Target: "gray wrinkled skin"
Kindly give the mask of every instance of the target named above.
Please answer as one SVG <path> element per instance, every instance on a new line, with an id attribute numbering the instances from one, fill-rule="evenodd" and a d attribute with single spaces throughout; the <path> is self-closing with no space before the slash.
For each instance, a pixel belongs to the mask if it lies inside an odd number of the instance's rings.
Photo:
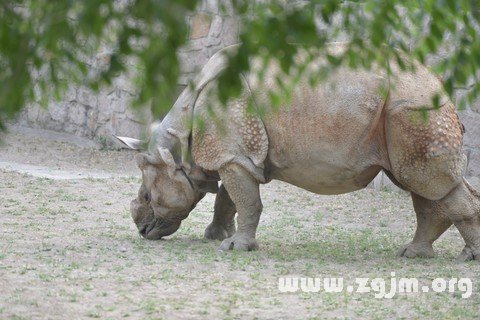
<path id="1" fill-rule="evenodd" d="M 139 154 L 137 157 L 137 164 L 142 171 L 143 181 L 136 199 L 132 200 L 130 209 L 132 217 L 139 230 L 140 234 L 144 237 L 151 240 L 159 239 L 172 234 L 180 227 L 182 220 L 186 218 L 198 202 L 204 197 L 205 193 L 201 192 L 192 185 L 187 177 L 182 170 L 175 170 L 173 178 L 169 176 L 162 163 L 158 161 L 154 161 L 147 155 Z"/>
<path id="2" fill-rule="evenodd" d="M 225 68 L 224 54 L 237 49 L 234 45 L 213 56 L 195 81 L 196 87 L 185 89 L 166 117 L 152 128 L 148 152 L 138 155 L 137 161 L 144 179 L 137 198 L 131 204 L 132 216 L 141 234 L 148 239 L 157 239 L 174 233 L 206 192 L 217 192 L 213 220 L 205 232 L 205 238 L 223 240 L 219 249 L 256 250 L 256 229 L 263 209 L 258 185 L 277 179 L 319 194 L 337 194 L 355 191 L 365 187 L 382 169 L 400 187 L 411 192 L 417 219 L 417 229 L 413 241 L 399 249 L 398 255 L 406 258 L 434 256 L 432 244 L 453 223 L 466 241 L 459 260 L 480 260 L 480 195 L 463 178 L 466 166 L 466 158 L 463 152 L 463 129 L 453 104 L 443 92 L 440 80 L 425 67 L 418 63 L 415 71 L 402 71 L 392 62 L 393 78 L 376 69 L 370 71 L 341 68 L 333 72 L 326 81 L 313 88 L 309 86 L 307 76 L 295 84 L 290 102 L 264 119 L 246 111 L 249 104 L 269 109 L 269 90 L 278 90 L 275 78 L 282 73 L 274 62 L 268 68 L 264 79 L 258 79 L 254 73 L 243 75 L 244 90 L 239 97 L 229 102 L 228 109 L 223 109 L 214 97 L 216 76 Z M 422 121 L 419 110 L 431 106 L 432 97 L 438 94 L 441 108 L 428 110 L 428 120 Z M 343 45 L 332 44 L 329 48 L 331 55 L 343 51 Z M 324 61 L 320 55 L 308 70 L 315 71 Z M 197 116 L 206 120 L 202 129 L 193 120 Z M 208 117 L 209 109 L 214 109 L 216 118 Z M 252 59 L 253 69 L 260 62 Z M 237 213 L 237 227 L 233 220 Z M 219 189 L 217 181 L 223 182 Z"/>

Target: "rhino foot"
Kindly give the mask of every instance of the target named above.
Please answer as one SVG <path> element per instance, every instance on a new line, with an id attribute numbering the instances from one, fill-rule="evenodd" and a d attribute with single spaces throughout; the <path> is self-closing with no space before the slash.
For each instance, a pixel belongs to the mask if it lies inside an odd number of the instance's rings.
<path id="1" fill-rule="evenodd" d="M 223 251 L 232 250 L 237 250 L 250 251 L 257 250 L 259 246 L 255 238 L 242 234 L 237 233 L 231 237 L 224 240 L 222 242 L 219 248 L 219 250 Z"/>
<path id="2" fill-rule="evenodd" d="M 474 252 L 474 250 L 468 245 L 464 247 L 464 248 L 456 260 L 460 262 L 466 262 L 476 260 L 476 261 L 480 261 L 480 254 Z"/>
<path id="3" fill-rule="evenodd" d="M 223 240 L 234 235 L 235 233 L 235 225 L 231 226 L 226 226 L 218 224 L 212 222 L 205 230 L 204 236 L 206 239 L 215 240 Z"/>
<path id="4" fill-rule="evenodd" d="M 414 243 L 412 242 L 400 248 L 397 253 L 397 257 L 416 258 L 420 257 L 423 258 L 431 258 L 435 257 L 435 253 L 434 252 L 431 244 L 429 243 Z"/>

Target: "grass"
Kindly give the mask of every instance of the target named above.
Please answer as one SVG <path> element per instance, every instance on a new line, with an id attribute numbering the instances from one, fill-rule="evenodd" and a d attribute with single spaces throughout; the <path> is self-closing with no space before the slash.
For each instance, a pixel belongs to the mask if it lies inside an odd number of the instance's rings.
<path id="1" fill-rule="evenodd" d="M 458 264 L 453 260 L 464 245 L 456 230 L 450 230 L 435 246 L 438 258 L 408 260 L 394 258 L 397 249 L 412 238 L 414 230 L 414 214 L 408 197 L 397 193 L 364 191 L 337 197 L 316 196 L 282 184 L 273 184 L 262 189 L 265 209 L 258 231 L 260 250 L 256 252 L 218 252 L 219 241 L 203 240 L 203 231 L 210 221 L 214 197 L 209 195 L 190 216 L 175 235 L 160 241 L 147 241 L 139 237 L 128 211 L 129 202 L 138 188 L 138 181 L 124 178 L 105 180 L 61 181 L 38 179 L 2 172 L 3 184 L 0 202 L 9 204 L 2 213 L 0 240 L 0 318 L 27 319 L 39 315 L 43 318 L 57 318 L 78 317 L 77 310 L 83 310 L 82 317 L 107 319 L 130 318 L 220 318 L 224 319 L 253 318 L 323 319 L 328 318 L 351 319 L 419 318 L 476 319 L 479 313 L 480 299 L 478 291 L 479 265 L 474 263 Z M 389 278 L 393 270 L 397 277 L 414 277 L 427 284 L 436 278 L 470 277 L 474 283 L 474 295 L 467 300 L 454 293 L 397 295 L 391 300 L 375 298 L 373 294 L 342 293 L 282 293 L 277 289 L 278 277 L 288 275 L 308 277 L 344 277 L 346 283 L 353 283 L 356 277 Z"/>

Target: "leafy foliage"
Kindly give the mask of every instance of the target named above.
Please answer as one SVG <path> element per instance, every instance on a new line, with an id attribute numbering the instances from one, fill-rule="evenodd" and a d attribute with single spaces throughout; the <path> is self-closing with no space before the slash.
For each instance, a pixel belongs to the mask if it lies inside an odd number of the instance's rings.
<path id="1" fill-rule="evenodd" d="M 135 105 L 150 105 L 155 114 L 161 114 L 170 107 L 180 70 L 176 51 L 187 42 L 188 30 L 185 17 L 197 7 L 200 0 L 157 1 L 153 0 L 84 0 L 80 1 L 20 0 L 3 0 L 0 6 L 0 126 L 24 107 L 29 101 L 42 100 L 45 104 L 53 97 L 59 98 L 68 84 L 79 83 L 97 89 L 104 83 L 110 83 L 115 76 L 134 67 L 139 93 Z M 283 72 L 291 74 L 302 74 L 306 65 L 293 64 L 293 57 L 300 50 L 322 50 L 329 41 L 340 39 L 349 41 L 347 50 L 341 56 L 328 56 L 329 66 L 319 71 L 311 81 L 320 81 L 333 68 L 343 65 L 370 68 L 374 63 L 388 70 L 392 58 L 403 68 L 412 67 L 403 57 L 405 53 L 424 63 L 434 54 L 445 51 L 444 59 L 437 60 L 433 68 L 444 77 L 445 90 L 451 95 L 457 87 L 470 87 L 466 102 L 472 102 L 480 93 L 479 71 L 480 53 L 479 29 L 480 9 L 477 0 L 390 0 L 351 0 L 269 1 L 232 0 L 231 2 L 222 1 L 222 6 L 241 16 L 244 21 L 240 36 L 241 46 L 238 52 L 229 58 L 229 66 L 219 82 L 219 94 L 223 102 L 240 92 L 240 73 L 250 70 L 250 57 L 254 55 L 262 57 L 266 63 L 273 58 L 278 59 Z M 93 75 L 89 66 L 92 56 L 103 48 L 111 50 L 108 67 Z M 279 104 L 283 93 L 273 92 L 269 94 L 274 104 Z"/>

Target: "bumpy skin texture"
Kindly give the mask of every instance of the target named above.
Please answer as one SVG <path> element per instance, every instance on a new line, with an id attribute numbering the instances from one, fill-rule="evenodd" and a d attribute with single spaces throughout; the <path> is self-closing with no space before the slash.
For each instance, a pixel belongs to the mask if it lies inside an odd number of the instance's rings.
<path id="1" fill-rule="evenodd" d="M 269 109 L 268 91 L 277 89 L 276 77 L 280 75 L 280 69 L 274 62 L 269 66 L 262 81 L 254 73 L 243 75 L 244 87 L 240 97 L 231 101 L 225 110 L 214 98 L 216 76 L 226 64 L 220 53 L 209 62 L 199 78 L 200 89 L 183 93 L 165 119 L 156 128 L 150 146 L 150 157 L 159 159 L 161 164 L 143 168 L 146 191 L 154 194 L 160 203 L 150 203 L 157 219 L 174 218 L 175 212 L 159 210 L 163 202 L 173 203 L 162 195 L 183 200 L 174 210 L 182 213 L 182 220 L 201 197 L 198 181 L 215 177 L 223 182 L 216 199 L 214 219 L 205 232 L 206 238 L 223 240 L 219 249 L 253 250 L 257 249 L 256 232 L 262 209 L 259 184 L 278 179 L 319 194 L 339 194 L 364 188 L 383 169 L 399 186 L 411 192 L 418 223 L 413 241 L 400 249 L 398 256 L 412 257 L 433 257 L 432 243 L 453 223 L 457 227 L 466 243 L 459 260 L 480 260 L 480 196 L 463 178 L 467 160 L 463 152 L 463 127 L 458 118 L 453 103 L 443 94 L 441 82 L 423 66 L 418 65 L 414 72 L 400 71 L 392 62 L 393 78 L 377 70 L 368 71 L 340 68 L 330 74 L 327 80 L 314 88 L 310 87 L 307 78 L 303 78 L 295 85 L 291 101 L 280 108 L 279 112 L 271 111 L 265 119 L 247 112 L 248 107 Z M 309 69 L 314 73 L 324 62 L 320 53 Z M 176 190 L 168 189 L 169 179 L 178 180 Z M 342 50 L 342 45 L 332 45 L 329 50 L 334 54 Z M 431 106 L 433 96 L 438 94 L 440 106 Z M 200 127 L 192 120 L 197 117 L 204 119 L 204 126 Z M 237 211 L 237 229 L 234 234 L 233 217 Z M 427 118 L 423 119 L 419 110 L 427 108 Z M 185 175 L 175 173 L 175 162 Z M 193 166 L 197 168 L 195 175 L 188 169 Z M 214 110 L 215 117 L 210 116 L 209 110 Z M 143 212 L 151 212 L 144 205 Z M 258 61 L 253 60 L 254 69 Z M 167 157 L 169 151 L 173 156 Z"/>
<path id="2" fill-rule="evenodd" d="M 259 183 L 240 165 L 235 163 L 224 167 L 220 170 L 220 176 L 233 202 L 236 206 L 238 212 L 237 221 L 238 225 L 237 232 L 232 236 L 224 240 L 220 246 L 220 250 L 228 250 L 232 249 L 239 250 L 245 250 L 249 251 L 258 249 L 258 245 L 255 239 L 256 231 L 263 206 L 260 198 Z"/>
<path id="3" fill-rule="evenodd" d="M 462 182 L 462 178 L 466 165 L 466 158 L 462 150 L 463 129 L 452 103 L 448 102 L 437 111 L 429 111 L 429 119 L 426 123 L 418 117 L 418 111 L 410 110 L 406 107 L 400 107 L 389 112 L 386 119 L 386 134 L 388 141 L 388 151 L 391 161 L 392 170 L 398 182 L 413 192 L 428 199 L 437 200 L 442 198 L 457 185 Z"/>
<path id="4" fill-rule="evenodd" d="M 220 103 L 214 101 L 215 93 L 215 87 L 213 82 L 201 92 L 195 104 L 195 118 L 208 119 L 202 128 L 197 123 L 194 124 L 192 134 L 192 154 L 197 165 L 207 170 L 218 171 L 227 163 L 237 163 L 253 176 L 260 182 L 265 182 L 263 173 L 265 160 L 268 152 L 268 137 L 263 123 L 260 118 L 247 112 L 248 102 L 253 103 L 247 89 L 238 99 L 230 101 L 224 110 Z M 209 116 L 209 108 L 213 109 L 214 116 Z"/>

